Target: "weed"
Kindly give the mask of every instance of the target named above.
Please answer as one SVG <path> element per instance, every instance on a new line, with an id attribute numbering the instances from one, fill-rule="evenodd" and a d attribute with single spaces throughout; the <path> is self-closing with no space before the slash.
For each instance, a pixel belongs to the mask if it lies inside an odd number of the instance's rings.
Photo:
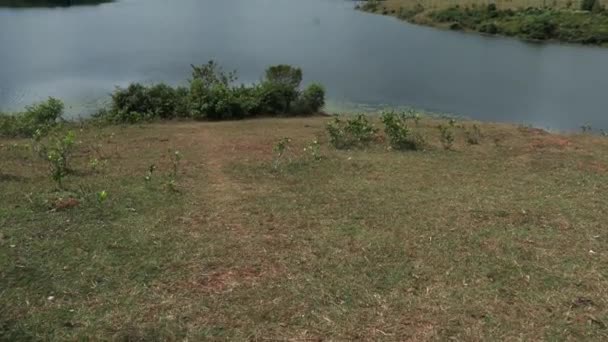
<path id="1" fill-rule="evenodd" d="M 311 156 L 313 160 L 318 161 L 322 159 L 322 157 L 320 151 L 320 146 L 319 142 L 315 138 L 309 145 L 304 148 L 304 152 L 309 154 Z"/>
<path id="2" fill-rule="evenodd" d="M 103 190 L 96 193 L 96 200 L 98 204 L 99 205 L 103 205 L 103 203 L 105 203 L 108 197 L 108 193 L 104 190 Z"/>
<path id="3" fill-rule="evenodd" d="M 370 122 L 365 115 L 359 115 L 354 118 L 343 120 L 337 117 L 328 123 L 326 129 L 329 135 L 330 142 L 336 149 L 347 149 L 355 147 L 360 148 L 368 146 L 372 142 L 378 131 Z"/>
<path id="4" fill-rule="evenodd" d="M 280 167 L 281 163 L 289 149 L 289 145 L 291 141 L 291 139 L 287 137 L 285 137 L 281 139 L 274 145 L 273 150 L 274 154 L 273 157 L 272 166 L 273 170 L 278 170 Z"/>
<path id="5" fill-rule="evenodd" d="M 148 168 L 146 175 L 143 179 L 147 182 L 145 183 L 151 183 L 152 179 L 153 179 L 153 175 L 156 169 L 156 165 L 155 164 L 151 164 Z"/>
<path id="6" fill-rule="evenodd" d="M 444 125 L 442 124 L 438 126 L 438 128 L 440 132 L 441 143 L 445 150 L 451 150 L 455 141 L 455 137 L 454 126 L 451 119 L 449 125 Z"/>
<path id="7" fill-rule="evenodd" d="M 470 130 L 465 131 L 467 143 L 471 144 L 472 145 L 479 145 L 481 142 L 483 136 L 480 128 L 478 125 L 474 124 Z"/>
<path id="8" fill-rule="evenodd" d="M 408 113 L 404 113 L 398 114 L 392 111 L 382 113 L 382 121 L 385 126 L 385 134 L 389 139 L 391 148 L 399 150 L 424 150 L 425 142 L 423 138 L 420 134 L 416 134 L 407 126 L 407 120 L 411 118 L 415 120 L 416 117 L 409 116 Z"/>
<path id="9" fill-rule="evenodd" d="M 175 180 L 177 180 L 179 172 L 180 162 L 182 158 L 182 157 L 179 151 L 174 151 L 171 156 L 172 156 L 172 171 L 171 178 Z"/>
<path id="10" fill-rule="evenodd" d="M 588 124 L 584 124 L 586 125 L 581 125 L 581 129 L 582 133 L 588 133 L 592 132 L 592 126 Z"/>
<path id="11" fill-rule="evenodd" d="M 34 147 L 40 156 L 49 163 L 51 172 L 51 177 L 61 189 L 63 185 L 63 179 L 69 172 L 69 163 L 72 152 L 76 142 L 74 131 L 69 131 L 64 135 L 59 136 L 55 135 L 49 137 L 48 141 L 43 141 L 41 133 L 37 133 L 34 139 Z"/>

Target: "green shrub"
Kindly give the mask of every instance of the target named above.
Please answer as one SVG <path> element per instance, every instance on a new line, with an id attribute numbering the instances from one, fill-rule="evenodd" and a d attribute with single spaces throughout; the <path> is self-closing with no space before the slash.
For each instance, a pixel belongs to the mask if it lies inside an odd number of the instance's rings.
<path id="1" fill-rule="evenodd" d="M 330 139 L 330 143 L 337 149 L 346 149 L 354 147 L 367 147 L 376 136 L 377 130 L 369 121 L 365 115 L 359 115 L 354 118 L 345 120 L 341 120 L 340 118 L 336 118 L 327 124 L 327 130 Z"/>
<path id="2" fill-rule="evenodd" d="M 499 30 L 495 23 L 491 22 L 485 22 L 478 26 L 477 30 L 482 33 L 495 34 L 499 33 Z"/>
<path id="3" fill-rule="evenodd" d="M 164 119 L 171 119 L 180 116 L 187 116 L 187 110 L 188 90 L 182 87 L 174 88 L 163 83 L 153 85 L 148 87 L 138 83 L 132 83 L 126 88 L 117 88 L 112 95 L 112 103 L 111 110 L 104 115 L 111 121 L 129 123 L 133 123 L 157 118 Z"/>
<path id="4" fill-rule="evenodd" d="M 262 83 L 263 95 L 263 103 L 266 110 L 271 114 L 286 114 L 291 113 L 291 105 L 299 97 L 299 89 L 302 79 L 302 69 L 288 65 L 276 65 L 268 68 L 265 73 L 265 78 Z"/>
<path id="5" fill-rule="evenodd" d="M 157 117 L 163 119 L 170 119 L 187 115 L 187 98 L 188 90 L 182 87 L 174 88 L 163 83 L 161 83 L 156 85 L 152 86 L 147 89 L 147 96 L 150 107 L 149 111 L 151 112 L 153 117 Z"/>
<path id="6" fill-rule="evenodd" d="M 526 20 L 522 25 L 520 29 L 523 34 L 527 37 L 531 39 L 541 40 L 545 40 L 553 38 L 558 25 L 553 21 L 551 13 L 545 13 L 540 15 L 531 17 Z"/>
<path id="7" fill-rule="evenodd" d="M 414 133 L 408 126 L 407 121 L 410 117 L 405 113 L 398 114 L 392 111 L 382 113 L 381 119 L 385 126 L 385 133 L 388 138 L 391 147 L 398 150 L 420 150 L 424 149 L 425 142 L 421 135 Z"/>
<path id="8" fill-rule="evenodd" d="M 318 113 L 322 109 L 325 104 L 325 90 L 323 86 L 319 84 L 313 83 L 306 88 L 298 97 L 296 101 L 294 102 L 292 110 L 293 114 L 309 114 Z"/>
<path id="9" fill-rule="evenodd" d="M 44 133 L 48 131 L 60 121 L 63 113 L 64 107 L 63 101 L 50 97 L 48 100 L 26 107 L 26 111 L 13 114 L 0 114 L 0 135 L 4 136 L 13 137 L 19 136 L 30 137 L 37 133 Z"/>
<path id="10" fill-rule="evenodd" d="M 152 106 L 148 94 L 148 89 L 143 85 L 139 83 L 132 83 L 126 88 L 117 87 L 111 96 L 112 98 L 112 107 L 111 111 L 115 113 L 140 113 L 145 116 L 152 116 Z"/>
<path id="11" fill-rule="evenodd" d="M 380 1 L 378 0 L 369 0 L 360 5 L 360 8 L 365 11 L 372 12 L 376 12 L 379 8 Z"/>
<path id="12" fill-rule="evenodd" d="M 229 86 L 219 83 L 211 84 L 207 84 L 201 79 L 192 79 L 190 86 L 190 93 L 189 100 L 191 116 L 195 119 L 200 120 L 206 119 L 211 120 L 215 120 L 230 119 L 242 117 L 243 111 L 234 95 L 233 91 Z"/>
<path id="13" fill-rule="evenodd" d="M 63 135 L 58 133 L 53 134 L 46 139 L 39 135 L 34 137 L 34 143 L 35 149 L 43 160 L 45 160 L 49 163 L 51 174 L 51 178 L 57 183 L 60 188 L 63 186 L 63 179 L 70 172 L 69 163 L 76 142 L 74 132 L 69 131 Z"/>
<path id="14" fill-rule="evenodd" d="M 237 80 L 235 72 L 226 72 L 214 62 L 210 60 L 207 64 L 200 67 L 193 66 L 192 80 L 190 82 L 189 104 L 190 108 L 189 112 L 192 117 L 199 120 L 204 119 L 215 120 L 236 119 L 260 114 L 263 111 L 264 91 L 261 86 L 256 85 L 250 86 L 241 85 L 235 87 L 231 84 Z"/>
<path id="15" fill-rule="evenodd" d="M 445 150 L 451 150 L 455 141 L 455 137 L 454 126 L 452 119 L 448 125 L 446 125 L 442 124 L 438 126 L 440 133 L 441 142 Z"/>

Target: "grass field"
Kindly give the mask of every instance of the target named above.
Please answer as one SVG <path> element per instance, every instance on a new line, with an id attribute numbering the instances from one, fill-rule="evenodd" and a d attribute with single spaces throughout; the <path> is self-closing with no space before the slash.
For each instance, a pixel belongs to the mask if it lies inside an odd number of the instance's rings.
<path id="1" fill-rule="evenodd" d="M 553 135 L 535 129 L 483 123 L 481 145 L 468 145 L 459 130 L 453 152 L 440 149 L 437 122 L 425 118 L 420 129 L 434 146 L 422 152 L 390 152 L 382 141 L 365 150 L 337 151 L 328 146 L 325 131 L 326 117 L 286 119 L 263 119 L 215 123 L 184 122 L 76 129 L 79 143 L 62 191 L 49 178 L 46 163 L 31 153 L 28 140 L 0 140 L 0 340 L 224 340 L 456 340 L 479 341 L 506 340 L 606 340 L 608 336 L 608 236 L 605 229 L 608 194 L 608 138 L 589 135 Z M 276 169 L 272 168 L 273 147 L 282 137 L 291 137 L 290 149 Z M 322 159 L 317 161 L 305 156 L 303 149 L 313 139 L 320 139 Z M 168 187 L 175 151 L 180 151 L 176 182 Z M 143 180 L 151 164 L 157 167 L 149 181 Z M 100 190 L 108 193 L 105 201 L 94 200 Z"/>

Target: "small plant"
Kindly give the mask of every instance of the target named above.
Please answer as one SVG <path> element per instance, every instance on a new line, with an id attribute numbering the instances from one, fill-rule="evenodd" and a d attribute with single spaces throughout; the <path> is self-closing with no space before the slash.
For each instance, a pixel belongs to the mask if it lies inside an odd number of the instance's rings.
<path id="1" fill-rule="evenodd" d="M 156 171 L 156 166 L 153 164 L 148 167 L 148 168 L 146 176 L 145 175 L 144 180 L 147 182 L 145 183 L 150 183 L 152 180 L 155 169 Z"/>
<path id="2" fill-rule="evenodd" d="M 180 151 L 175 151 L 171 153 L 172 167 L 171 173 L 169 175 L 169 179 L 166 185 L 169 190 L 173 192 L 179 192 L 177 186 L 177 179 L 179 174 L 180 162 L 182 158 Z M 152 164 L 148 171 L 148 175 L 151 181 L 151 178 L 155 168 Z M 147 176 L 146 179 L 147 181 Z"/>
<path id="3" fill-rule="evenodd" d="M 421 115 L 418 113 L 412 110 L 409 110 L 407 113 L 407 118 L 414 121 L 415 125 L 418 127 L 421 119 Z"/>
<path id="4" fill-rule="evenodd" d="M 377 129 L 370 123 L 366 116 L 362 115 L 358 115 L 355 118 L 344 120 L 337 118 L 327 124 L 327 131 L 329 135 L 331 144 L 338 149 L 348 149 L 354 147 L 362 148 L 368 146 L 375 137 L 377 133 Z"/>
<path id="5" fill-rule="evenodd" d="M 438 128 L 440 132 L 441 142 L 445 150 L 451 150 L 453 146 L 455 139 L 454 125 L 451 119 L 449 125 L 439 125 Z"/>
<path id="6" fill-rule="evenodd" d="M 182 158 L 180 153 L 179 151 L 175 151 L 172 155 L 172 164 L 173 168 L 172 169 L 172 173 L 171 177 L 175 180 L 177 179 L 179 172 L 180 162 Z"/>
<path id="7" fill-rule="evenodd" d="M 42 141 L 42 135 L 38 130 L 34 137 L 35 149 L 43 159 L 49 162 L 51 173 L 51 178 L 62 188 L 64 178 L 69 172 L 69 161 L 75 145 L 75 135 L 73 131 L 69 131 L 63 136 L 54 136 L 49 138 L 50 140 L 46 146 Z"/>
<path id="8" fill-rule="evenodd" d="M 382 113 L 382 121 L 385 126 L 385 133 L 389 140 L 391 148 L 399 150 L 420 150 L 424 149 L 424 139 L 420 135 L 413 133 L 406 123 L 411 118 L 408 113 L 404 113 L 398 114 L 392 111 Z"/>
<path id="9" fill-rule="evenodd" d="M 96 200 L 98 205 L 103 205 L 106 201 L 108 197 L 108 193 L 104 190 L 103 190 L 96 193 Z"/>
<path id="10" fill-rule="evenodd" d="M 602 129 L 600 131 L 600 135 L 604 137 L 608 137 L 608 132 L 606 130 Z"/>
<path id="11" fill-rule="evenodd" d="M 470 130 L 465 131 L 467 142 L 472 145 L 476 145 L 480 144 L 482 139 L 482 135 L 480 127 L 478 125 L 474 124 Z"/>
<path id="12" fill-rule="evenodd" d="M 581 128 L 582 133 L 588 133 L 592 132 L 592 126 L 588 124 L 584 124 L 586 125 L 582 125 Z"/>
<path id="13" fill-rule="evenodd" d="M 322 157 L 320 151 L 320 146 L 319 142 L 315 138 L 308 146 L 304 148 L 304 152 L 309 154 L 311 156 L 313 160 L 318 161 L 322 159 Z"/>
<path id="14" fill-rule="evenodd" d="M 285 155 L 289 148 L 289 145 L 291 141 L 291 139 L 287 137 L 285 137 L 278 141 L 273 148 L 274 156 L 273 155 L 272 167 L 274 170 L 278 170 L 283 159 Z"/>

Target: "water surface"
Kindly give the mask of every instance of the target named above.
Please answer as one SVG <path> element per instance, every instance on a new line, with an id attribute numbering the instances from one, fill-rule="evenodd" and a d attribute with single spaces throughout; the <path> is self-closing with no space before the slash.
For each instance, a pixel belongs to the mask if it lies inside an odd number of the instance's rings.
<path id="1" fill-rule="evenodd" d="M 130 81 L 180 83 L 189 77 L 189 66 L 215 59 L 229 69 L 237 69 L 243 82 L 258 81 L 266 66 L 279 63 L 299 65 L 303 68 L 306 82 L 317 81 L 326 85 L 332 108 L 342 104 L 408 106 L 463 115 L 483 120 L 516 122 L 557 129 L 571 129 L 587 123 L 596 128 L 608 128 L 606 103 L 608 84 L 608 49 L 578 46 L 529 44 L 516 40 L 445 31 L 407 24 L 394 19 L 355 11 L 350 0 L 122 0 L 117 2 L 91 6 L 24 9 L 0 8 L 0 108 L 6 110 L 18 108 L 51 95 L 65 100 L 72 116 L 85 114 L 100 105 L 116 85 L 125 85 Z"/>

